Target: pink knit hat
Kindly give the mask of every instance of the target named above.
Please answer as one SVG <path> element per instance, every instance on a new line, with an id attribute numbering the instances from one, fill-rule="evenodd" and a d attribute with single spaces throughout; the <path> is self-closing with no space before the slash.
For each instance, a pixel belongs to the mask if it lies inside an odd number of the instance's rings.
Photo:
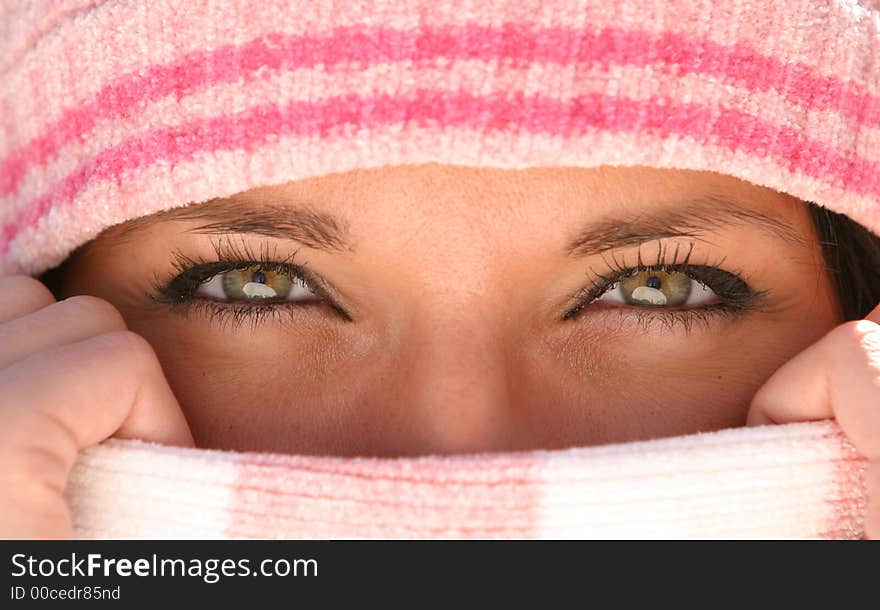
<path id="1" fill-rule="evenodd" d="M 4 0 L 0 5 L 0 273 L 38 273 L 61 262 L 75 248 L 114 224 L 153 212 L 291 180 L 367 167 L 431 162 L 494 167 L 633 165 L 718 171 L 782 191 L 848 215 L 880 234 L 880 9 L 876 0 L 667 0 L 652 2 L 589 0 L 361 0 L 357 1 L 253 0 Z"/>

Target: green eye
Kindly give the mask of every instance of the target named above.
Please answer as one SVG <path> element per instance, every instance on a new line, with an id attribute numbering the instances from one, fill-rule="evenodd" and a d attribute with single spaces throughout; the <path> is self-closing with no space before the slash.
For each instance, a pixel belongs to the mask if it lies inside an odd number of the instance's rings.
<path id="1" fill-rule="evenodd" d="M 636 306 L 663 307 L 694 306 L 710 304 L 718 301 L 718 296 L 712 289 L 687 275 L 678 271 L 646 270 L 635 273 L 620 280 L 614 284 L 601 296 L 597 300 Z"/>
<path id="2" fill-rule="evenodd" d="M 257 265 L 233 269 L 216 274 L 201 284 L 195 293 L 224 301 L 296 301 L 318 296 L 301 277 L 292 277 L 283 271 L 267 269 Z"/>

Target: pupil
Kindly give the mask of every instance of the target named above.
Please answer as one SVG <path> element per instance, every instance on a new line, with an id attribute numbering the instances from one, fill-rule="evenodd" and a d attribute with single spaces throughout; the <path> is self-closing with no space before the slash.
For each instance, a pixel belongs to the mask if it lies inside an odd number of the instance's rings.
<path id="1" fill-rule="evenodd" d="M 647 277 L 646 283 L 647 287 L 655 289 L 659 289 L 661 286 L 661 281 L 658 277 L 654 276 Z"/>
<path id="2" fill-rule="evenodd" d="M 266 280 L 265 274 L 261 271 L 257 271 L 253 273 L 251 280 L 252 282 L 264 284 Z"/>

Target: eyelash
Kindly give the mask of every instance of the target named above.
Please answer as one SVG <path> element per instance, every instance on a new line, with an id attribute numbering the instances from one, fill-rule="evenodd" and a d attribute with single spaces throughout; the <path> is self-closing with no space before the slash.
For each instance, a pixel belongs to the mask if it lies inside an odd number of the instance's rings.
<path id="1" fill-rule="evenodd" d="M 665 328 L 672 329 L 679 324 L 689 333 L 695 324 L 707 326 L 718 316 L 737 316 L 748 310 L 756 309 L 770 291 L 753 289 L 741 278 L 743 271 L 729 272 L 722 269 L 725 257 L 718 261 L 695 264 L 690 261 L 695 243 L 690 241 L 682 262 L 677 262 L 682 243 L 676 243 L 671 262 L 669 262 L 669 245 L 661 242 L 658 248 L 656 261 L 650 265 L 643 262 L 640 248 L 637 253 L 637 264 L 629 267 L 613 255 L 610 262 L 603 255 L 603 260 L 610 271 L 603 274 L 590 270 L 593 276 L 588 287 L 574 295 L 574 306 L 562 316 L 563 320 L 575 319 L 584 313 L 593 302 L 614 286 L 616 282 L 643 271 L 679 272 L 711 288 L 721 300 L 717 303 L 684 309 L 633 307 L 599 307 L 599 311 L 614 312 L 621 316 L 631 316 L 643 329 L 657 322 Z"/>
<path id="2" fill-rule="evenodd" d="M 213 260 L 189 257 L 178 250 L 173 251 L 173 266 L 177 272 L 173 278 L 164 282 L 156 278 L 148 298 L 157 303 L 169 306 L 186 314 L 199 307 L 211 320 L 238 326 L 247 321 L 255 327 L 266 321 L 281 319 L 285 314 L 294 319 L 308 306 L 329 306 L 349 321 L 353 319 L 330 296 L 322 279 L 300 265 L 291 263 L 298 251 L 280 260 L 266 246 L 256 255 L 243 239 L 240 244 L 220 240 L 211 242 L 216 256 Z M 736 315 L 753 308 L 762 302 L 768 291 L 755 291 L 741 278 L 742 272 L 728 272 L 721 269 L 724 258 L 714 263 L 694 264 L 689 261 L 695 244 L 690 241 L 688 251 L 681 262 L 677 262 L 681 244 L 677 242 L 671 262 L 667 262 L 669 247 L 661 242 L 655 263 L 649 265 L 644 262 L 639 248 L 636 266 L 627 266 L 612 254 L 610 262 L 603 256 L 608 272 L 603 274 L 589 269 L 593 276 L 588 287 L 573 296 L 575 304 L 562 317 L 562 321 L 575 319 L 584 314 L 590 304 L 600 297 L 618 281 L 638 272 L 649 271 L 680 272 L 708 286 L 723 300 L 719 303 L 683 309 L 632 307 L 599 307 L 607 313 L 610 309 L 621 315 L 632 316 L 643 328 L 658 322 L 670 329 L 680 324 L 688 331 L 696 324 L 708 325 L 715 317 Z M 220 273 L 252 266 L 285 274 L 293 280 L 301 281 L 321 299 L 312 301 L 259 303 L 214 300 L 194 295 L 203 282 Z"/>
<path id="3" fill-rule="evenodd" d="M 267 321 L 283 319 L 284 315 L 291 319 L 297 319 L 307 307 L 330 307 L 342 315 L 349 322 L 352 318 L 333 301 L 322 279 L 301 265 L 291 263 L 298 251 L 282 259 L 277 258 L 276 250 L 270 251 L 268 247 L 261 247 L 260 253 L 255 253 L 243 239 L 240 244 L 219 240 L 211 242 L 216 256 L 213 260 L 189 257 L 179 250 L 174 250 L 172 264 L 177 272 L 172 279 L 165 281 L 156 278 L 152 286 L 152 292 L 146 296 L 154 302 L 168 306 L 187 315 L 196 308 L 207 314 L 211 320 L 221 324 L 230 323 L 234 328 L 249 321 L 254 328 Z M 318 300 L 263 303 L 251 303 L 240 301 L 221 301 L 195 295 L 197 290 L 203 282 L 220 273 L 259 265 L 262 270 L 286 274 L 292 281 L 300 281 L 318 296 Z"/>

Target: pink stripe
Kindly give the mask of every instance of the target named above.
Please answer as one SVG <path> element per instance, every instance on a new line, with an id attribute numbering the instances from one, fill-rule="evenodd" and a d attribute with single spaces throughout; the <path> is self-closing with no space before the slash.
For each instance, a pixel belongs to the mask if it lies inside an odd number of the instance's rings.
<path id="1" fill-rule="evenodd" d="M 857 452 L 841 428 L 835 426 L 825 437 L 831 440 L 839 446 L 840 458 L 834 461 L 836 487 L 825 502 L 830 508 L 830 514 L 819 537 L 827 539 L 853 539 L 865 537 L 864 522 L 868 502 L 866 472 L 869 460 Z"/>
<path id="2" fill-rule="evenodd" d="M 18 232 L 34 226 L 53 206 L 71 203 L 89 181 L 117 178 L 123 173 L 163 160 L 175 163 L 191 159 L 197 152 L 243 148 L 251 152 L 273 135 L 332 136 L 334 127 L 349 124 L 369 127 L 408 122 L 486 130 L 519 130 L 569 138 L 593 129 L 612 131 L 647 131 L 664 138 L 674 135 L 694 137 L 697 141 L 774 158 L 779 166 L 827 181 L 833 177 L 855 193 L 880 197 L 880 167 L 861 158 L 804 138 L 797 129 L 773 126 L 739 110 L 678 103 L 671 99 L 653 97 L 643 102 L 591 93 L 566 103 L 538 95 L 527 98 L 521 93 L 483 97 L 419 89 L 413 96 L 359 98 L 353 94 L 312 104 L 296 101 L 284 107 L 263 105 L 239 114 L 216 117 L 178 127 L 162 128 L 130 139 L 97 155 L 28 206 L 0 230 L 0 252 L 5 253 Z"/>
<path id="3" fill-rule="evenodd" d="M 364 461 L 313 457 L 248 454 L 238 466 L 226 537 L 265 537 L 268 530 L 275 536 L 285 538 L 463 537 L 494 538 L 531 538 L 538 535 L 539 484 L 534 478 L 537 463 L 534 456 L 496 454 L 477 458 L 465 457 L 435 458 L 428 461 L 396 460 Z"/>
<path id="4" fill-rule="evenodd" d="M 407 31 L 383 28 L 367 29 L 361 27 L 339 28 L 326 37 L 270 34 L 239 47 L 225 46 L 213 51 L 190 53 L 175 64 L 151 67 L 142 75 L 130 74 L 103 88 L 93 101 L 67 111 L 40 136 L 10 155 L 0 167 L 0 197 L 15 191 L 29 167 L 42 164 L 66 144 L 89 133 L 99 119 L 125 116 L 141 104 L 174 94 L 180 97 L 197 88 L 232 81 L 244 74 L 251 79 L 261 67 L 290 70 L 355 62 L 355 70 L 380 62 L 408 59 L 423 61 L 441 58 L 493 60 L 506 59 L 520 65 L 532 62 L 606 62 L 610 64 L 644 66 L 660 62 L 675 67 L 677 73 L 697 73 L 719 76 L 755 90 L 769 90 L 783 82 L 786 88 L 779 92 L 808 108 L 838 111 L 852 118 L 856 125 L 880 126 L 880 99 L 856 84 L 833 76 L 816 76 L 810 66 L 761 55 L 741 43 L 730 46 L 674 32 L 654 33 L 607 28 L 595 31 L 554 28 L 535 30 L 528 23 L 491 28 L 474 25 L 419 28 Z"/>

